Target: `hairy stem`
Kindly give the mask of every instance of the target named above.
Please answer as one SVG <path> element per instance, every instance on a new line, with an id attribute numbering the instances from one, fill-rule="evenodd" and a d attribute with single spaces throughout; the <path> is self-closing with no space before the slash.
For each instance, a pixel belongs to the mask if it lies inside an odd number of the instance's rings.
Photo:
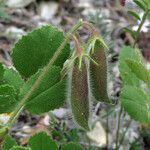
<path id="1" fill-rule="evenodd" d="M 109 147 L 109 106 L 106 111 L 107 111 L 106 124 L 106 149 L 110 148 Z"/>
<path id="2" fill-rule="evenodd" d="M 118 146 L 118 150 L 119 150 L 119 149 L 123 142 L 126 134 L 132 122 L 132 120 L 130 120 L 127 125 L 126 129 L 123 134 L 121 138 L 120 142 Z"/>
<path id="3" fill-rule="evenodd" d="M 52 59 L 50 59 L 49 63 L 46 65 L 38 78 L 33 85 L 29 91 L 23 98 L 18 105 L 14 111 L 12 116 L 10 118 L 8 122 L 9 130 L 11 129 L 14 123 L 17 119 L 20 114 L 23 110 L 25 105 L 25 103 L 35 90 L 38 89 L 40 84 L 44 77 L 48 72 L 48 71 L 52 66 L 58 57 L 61 53 L 62 49 L 63 49 L 70 39 L 72 35 L 72 34 L 76 33 L 77 30 L 82 26 L 83 22 L 82 20 L 79 20 L 77 24 L 68 32 L 65 38 L 65 39 L 56 51 L 53 56 Z"/>
<path id="4" fill-rule="evenodd" d="M 97 36 L 101 35 L 100 34 L 97 30 L 93 25 L 92 23 L 85 21 L 84 20 L 83 25 L 84 27 L 92 31 L 92 35 Z"/>
<path id="5" fill-rule="evenodd" d="M 119 136 L 120 125 L 122 112 L 123 112 L 123 108 L 121 106 L 119 113 L 118 120 L 117 124 L 118 123 L 116 134 L 116 150 L 118 150 L 118 146 Z"/>

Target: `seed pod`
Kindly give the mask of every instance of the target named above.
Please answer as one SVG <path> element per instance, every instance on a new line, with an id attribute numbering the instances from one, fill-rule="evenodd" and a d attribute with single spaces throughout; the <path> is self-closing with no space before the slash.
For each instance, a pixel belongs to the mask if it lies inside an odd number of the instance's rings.
<path id="1" fill-rule="evenodd" d="M 83 60 L 82 59 L 82 64 L 80 70 L 79 67 L 79 61 L 77 58 L 74 63 L 70 80 L 71 80 L 71 87 L 70 85 L 71 91 L 70 100 L 71 108 L 74 118 L 78 125 L 86 130 L 89 130 L 88 122 L 89 120 L 89 90 L 88 79 L 87 66 L 85 61 Z"/>
<path id="2" fill-rule="evenodd" d="M 99 64 L 97 65 L 91 62 L 90 65 L 91 79 L 92 85 L 92 89 L 93 95 L 96 99 L 97 100 L 103 102 L 109 103 L 110 102 L 108 97 L 107 86 L 107 65 L 106 52 L 106 48 L 104 48 L 103 44 L 100 39 L 96 39 L 92 48 L 91 57 L 94 61 L 97 61 L 95 62 Z"/>

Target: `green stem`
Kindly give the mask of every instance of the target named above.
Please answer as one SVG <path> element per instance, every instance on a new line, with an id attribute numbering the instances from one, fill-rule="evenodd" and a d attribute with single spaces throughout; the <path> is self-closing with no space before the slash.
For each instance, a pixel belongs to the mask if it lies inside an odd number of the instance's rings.
<path id="1" fill-rule="evenodd" d="M 118 150 L 119 150 L 119 149 L 123 142 L 126 134 L 132 122 L 132 120 L 130 120 L 127 125 L 126 129 L 123 134 L 121 138 L 120 142 L 118 146 Z"/>
<path id="2" fill-rule="evenodd" d="M 145 21 L 150 10 L 147 10 L 144 14 L 142 18 L 142 20 L 136 32 L 136 38 L 133 46 L 134 48 L 136 44 L 139 38 L 139 37 L 141 30 L 142 27 Z"/>
<path id="3" fill-rule="evenodd" d="M 107 111 L 106 124 L 106 149 L 110 148 L 109 147 L 109 114 L 108 116 L 109 111 L 109 107 L 105 110 Z"/>
<path id="4" fill-rule="evenodd" d="M 121 106 L 119 113 L 118 120 L 118 124 L 116 134 L 116 150 L 118 150 L 118 146 L 119 136 L 120 125 L 122 112 L 123 112 L 123 108 Z"/>
<path id="5" fill-rule="evenodd" d="M 23 111 L 24 107 L 23 105 L 21 108 L 20 106 L 20 110 L 19 108 L 18 113 L 17 111 L 13 118 L 12 119 L 12 115 L 10 119 L 11 121 L 11 125 L 8 120 L 8 128 L 10 133 L 11 128 L 18 118 L 21 112 Z"/>
<path id="6" fill-rule="evenodd" d="M 11 129 L 14 123 L 22 111 L 23 111 L 25 103 L 36 89 L 38 89 L 40 84 L 44 77 L 48 72 L 48 71 L 52 66 L 58 57 L 61 53 L 62 49 L 63 49 L 70 39 L 72 35 L 73 34 L 82 26 L 83 22 L 82 20 L 79 20 L 77 24 L 68 32 L 65 39 L 60 46 L 56 51 L 53 56 L 52 59 L 50 59 L 49 63 L 44 68 L 40 75 L 33 85 L 29 91 L 23 98 L 18 105 L 14 111 L 12 116 L 10 118 L 8 122 L 9 129 Z"/>

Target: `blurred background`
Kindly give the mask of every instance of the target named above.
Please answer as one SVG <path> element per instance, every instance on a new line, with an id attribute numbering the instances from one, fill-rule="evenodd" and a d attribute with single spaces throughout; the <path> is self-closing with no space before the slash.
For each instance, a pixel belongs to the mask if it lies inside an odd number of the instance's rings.
<path id="1" fill-rule="evenodd" d="M 132 26 L 133 30 L 137 30 L 138 24 L 132 17 L 127 14 L 127 9 L 132 9 L 143 15 L 131 0 L 127 0 L 125 6 L 121 5 L 119 0 L 0 0 L 0 62 L 9 67 L 12 67 L 11 58 L 11 50 L 16 41 L 28 32 L 37 27 L 47 24 L 51 24 L 61 28 L 65 33 L 77 22 L 79 18 L 92 22 L 97 28 L 104 38 L 109 47 L 108 59 L 109 63 L 109 72 L 110 76 L 109 89 L 110 94 L 115 101 L 118 101 L 118 99 L 122 85 L 118 68 L 118 58 L 120 49 L 125 45 L 132 45 L 134 41 L 131 35 L 124 31 L 124 27 Z M 79 143 L 90 150 L 101 149 L 105 149 L 106 143 L 106 134 L 108 134 L 109 140 L 109 148 L 112 149 L 115 147 L 115 136 L 117 123 L 117 119 L 120 106 L 111 109 L 109 115 L 109 127 L 110 131 L 106 132 L 105 125 L 106 127 L 106 117 L 105 106 L 95 102 L 93 105 L 93 121 L 95 124 L 91 132 L 87 133 L 79 129 L 74 125 L 70 111 L 67 105 L 61 108 L 40 116 L 32 116 L 29 112 L 25 111 L 23 112 L 11 133 L 18 143 L 25 145 L 27 144 L 29 137 L 38 132 L 45 131 L 61 144 L 61 143 L 65 143 L 72 141 Z M 119 149 L 126 150 L 130 149 L 133 150 L 150 150 L 150 125 L 140 124 L 134 121 L 133 120 L 125 136 L 125 139 Z M 147 67 L 150 69 L 150 16 L 143 26 L 138 45 L 145 59 Z M 121 131 L 121 135 L 128 125 L 129 117 L 126 113 L 122 113 Z M 5 123 L 9 117 L 10 114 L 0 114 L 0 123 Z M 88 35 L 86 30 L 82 30 L 81 35 L 83 39 L 87 39 Z"/>

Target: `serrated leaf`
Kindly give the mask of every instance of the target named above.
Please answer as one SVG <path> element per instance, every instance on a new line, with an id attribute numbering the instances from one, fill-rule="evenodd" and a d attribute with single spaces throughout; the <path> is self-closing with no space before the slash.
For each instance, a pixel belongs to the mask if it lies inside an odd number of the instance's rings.
<path id="1" fill-rule="evenodd" d="M 6 69 L 4 73 L 3 80 L 4 83 L 7 84 L 8 84 L 14 87 L 17 93 L 19 93 L 20 88 L 23 84 L 24 82 L 22 78 L 21 77 L 18 72 L 13 69 Z"/>
<path id="2" fill-rule="evenodd" d="M 133 72 L 131 71 L 126 62 L 127 59 L 134 59 L 135 61 L 143 63 L 143 59 L 141 54 L 139 50 L 137 49 L 136 49 L 129 47 L 123 47 L 120 52 L 119 61 L 119 68 L 121 77 L 124 83 L 125 84 L 129 85 L 133 85 L 138 86 L 139 84 L 139 80 Z"/>
<path id="3" fill-rule="evenodd" d="M 60 82 L 61 77 L 60 72 L 60 68 L 55 66 L 49 70 L 47 74 L 43 79 L 38 89 L 35 90 L 29 98 L 26 104 L 26 107 L 30 112 L 38 114 L 46 112 L 52 109 L 54 109 L 63 105 L 65 98 L 65 80 L 61 81 Z M 20 94 L 20 98 L 21 98 L 29 91 L 31 87 L 34 83 L 36 79 L 37 79 L 39 75 L 43 70 L 40 70 L 40 71 L 31 77 L 24 85 L 21 90 Z M 59 91 L 59 95 L 58 93 Z"/>
<path id="4" fill-rule="evenodd" d="M 52 26 L 46 25 L 48 26 L 44 26 L 38 29 L 36 29 L 24 36 L 18 41 L 13 49 L 12 58 L 14 65 L 16 68 L 23 76 L 28 77 L 29 77 L 38 71 L 38 69 L 46 65 L 48 62 L 53 56 L 53 55 L 57 49 L 61 44 L 64 39 L 64 37 L 63 32 L 60 31 L 56 28 Z M 55 64 L 57 66 L 62 66 L 64 62 L 69 55 L 70 49 L 69 45 L 67 44 L 56 61 Z"/>
<path id="5" fill-rule="evenodd" d="M 146 9 L 146 8 L 144 4 L 141 0 L 133 0 L 139 8 L 141 8 L 144 12 Z M 145 1 L 146 0 L 144 0 L 144 1 Z"/>
<path id="6" fill-rule="evenodd" d="M 49 137 L 46 133 L 42 132 L 38 134 L 37 134 L 30 138 L 28 145 L 30 146 L 32 150 L 57 150 L 58 148 L 56 142 L 51 139 L 50 136 Z"/>
<path id="7" fill-rule="evenodd" d="M 12 148 L 8 150 L 31 150 L 31 149 L 27 147 L 15 146 Z"/>
<path id="8" fill-rule="evenodd" d="M 139 88 L 138 88 L 131 86 L 124 86 L 124 87 L 121 93 L 120 97 L 121 103 L 124 108 L 128 113 L 133 119 L 143 123 L 150 123 L 150 97 Z"/>
<path id="9" fill-rule="evenodd" d="M 0 62 L 0 82 L 2 80 L 4 72 L 4 68 L 2 64 Z"/>
<path id="10" fill-rule="evenodd" d="M 68 144 L 63 147 L 63 150 L 84 150 L 84 149 L 81 145 L 74 143 L 72 143 L 72 142 Z"/>
<path id="11" fill-rule="evenodd" d="M 13 87 L 8 85 L 1 85 L 0 88 L 0 113 L 7 113 L 12 111 L 15 106 L 17 102 L 16 99 L 16 95 L 15 91 Z"/>
<path id="12" fill-rule="evenodd" d="M 136 18 L 137 20 L 141 20 L 140 16 L 135 12 L 130 10 L 129 9 L 128 14 Z"/>
<path id="13" fill-rule="evenodd" d="M 51 110 L 53 110 L 62 106 L 63 106 L 65 99 L 65 93 L 66 81 L 65 79 L 61 81 L 56 84 L 47 90 L 36 97 L 26 104 L 26 108 L 32 113 L 35 114 L 39 114 L 50 111 Z"/>
<path id="14" fill-rule="evenodd" d="M 145 67 L 142 63 L 134 61 L 134 60 L 127 59 L 126 61 L 129 67 L 134 74 L 141 80 L 142 80 L 149 85 L 150 85 L 150 73 Z"/>
<path id="15" fill-rule="evenodd" d="M 44 91 L 48 89 L 52 86 L 56 84 L 56 83 L 60 81 L 61 77 L 60 72 L 61 71 L 60 67 L 53 66 L 52 68 L 48 70 L 48 72 L 43 79 L 40 84 L 38 89 L 33 92 L 28 101 L 31 99 L 32 99 Z M 28 79 L 26 83 L 25 82 L 20 91 L 20 96 L 21 98 L 28 92 L 35 82 L 39 76 L 40 74 L 40 73 L 44 70 L 42 69 L 40 70 L 35 74 Z"/>
<path id="16" fill-rule="evenodd" d="M 10 150 L 12 147 L 17 145 L 16 141 L 11 137 L 12 136 L 7 135 L 4 140 L 2 148 L 4 149 L 2 150 Z"/>

